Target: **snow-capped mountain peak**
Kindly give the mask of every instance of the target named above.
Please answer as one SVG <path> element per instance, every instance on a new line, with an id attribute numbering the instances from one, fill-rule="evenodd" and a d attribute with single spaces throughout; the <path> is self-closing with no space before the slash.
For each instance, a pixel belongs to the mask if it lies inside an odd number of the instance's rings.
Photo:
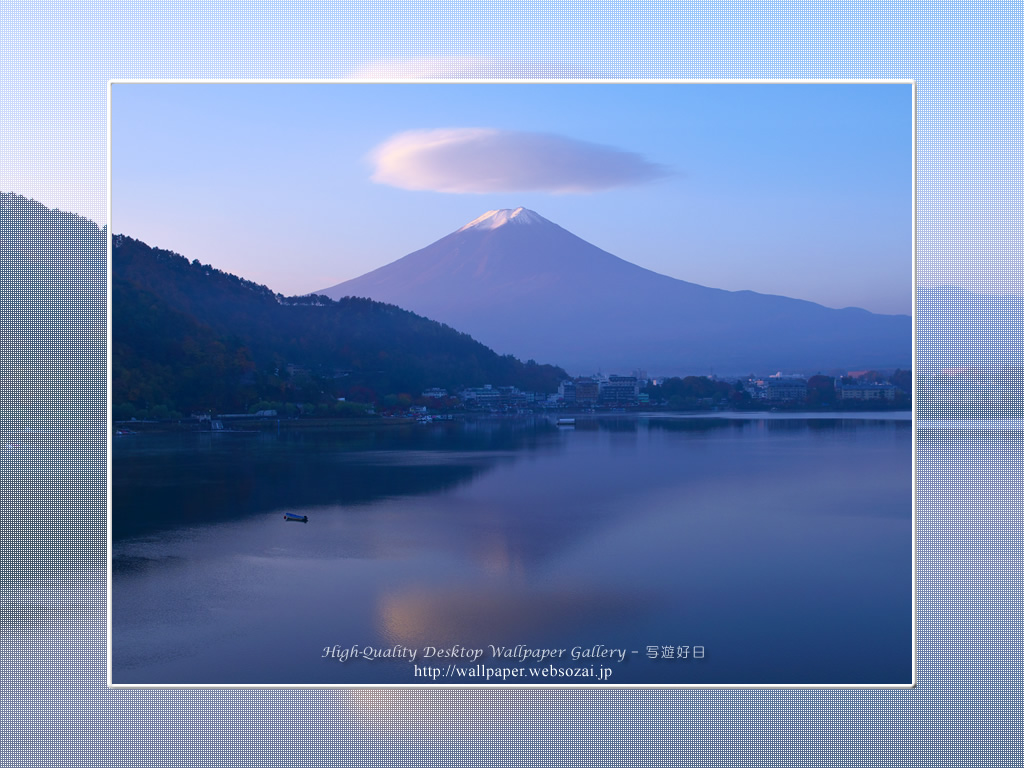
<path id="1" fill-rule="evenodd" d="M 744 291 L 733 292 L 702 286 L 650 271 L 605 251 L 530 210 L 521 208 L 492 210 L 429 245 L 359 277 L 317 292 L 331 297 L 358 296 L 393 304 L 466 332 L 500 353 L 562 365 L 569 373 L 584 374 L 598 370 L 628 371 L 640 366 L 667 376 L 713 371 L 739 375 L 759 370 L 819 371 L 834 368 L 876 369 L 906 367 L 911 357 L 911 321 L 910 317 L 873 315 L 862 310 L 833 310 L 805 301 Z"/>
<path id="2" fill-rule="evenodd" d="M 543 223 L 548 221 L 538 214 L 526 208 L 520 207 L 513 209 L 498 209 L 488 211 L 457 230 L 459 233 L 470 229 L 487 230 L 495 229 L 509 223 L 520 224 L 534 224 Z"/>

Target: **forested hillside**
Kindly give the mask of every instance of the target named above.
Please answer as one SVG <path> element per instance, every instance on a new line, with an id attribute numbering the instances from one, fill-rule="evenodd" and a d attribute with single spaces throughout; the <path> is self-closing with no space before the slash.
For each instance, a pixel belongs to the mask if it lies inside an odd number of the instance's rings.
<path id="1" fill-rule="evenodd" d="M 553 392 L 566 374 L 561 369 L 498 355 L 466 334 L 402 309 L 366 299 L 347 298 L 336 301 L 319 296 L 285 298 L 262 286 L 119 234 L 114 239 L 112 270 L 113 399 L 115 419 L 139 414 L 156 417 L 207 411 L 246 411 L 261 402 L 306 404 L 337 403 L 339 398 L 370 404 L 402 393 L 415 396 L 428 387 L 457 388 L 486 384 L 513 385 L 529 391 Z"/>

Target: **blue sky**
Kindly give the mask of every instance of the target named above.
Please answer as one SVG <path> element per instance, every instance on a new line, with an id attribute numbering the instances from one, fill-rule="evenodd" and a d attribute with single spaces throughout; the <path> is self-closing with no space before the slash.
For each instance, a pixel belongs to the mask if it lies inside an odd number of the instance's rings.
<path id="1" fill-rule="evenodd" d="M 856 306 L 884 313 L 910 313 L 912 277 L 912 86 L 904 84 L 310 84 L 115 84 L 112 89 L 112 229 L 291 294 L 319 290 L 388 263 L 453 231 L 488 209 L 526 206 L 605 250 L 649 269 L 708 286 L 789 295 L 835 307 Z"/>

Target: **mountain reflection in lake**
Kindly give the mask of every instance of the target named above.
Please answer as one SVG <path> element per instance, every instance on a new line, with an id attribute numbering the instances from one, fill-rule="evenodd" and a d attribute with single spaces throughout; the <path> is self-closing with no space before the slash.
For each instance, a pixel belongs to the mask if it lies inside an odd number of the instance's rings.
<path id="1" fill-rule="evenodd" d="M 560 667 L 590 666 L 567 658 L 574 646 L 628 649 L 626 662 L 597 661 L 613 670 L 609 683 L 842 683 L 905 684 L 911 681 L 912 603 L 911 422 L 901 417 L 699 418 L 616 416 L 578 417 L 575 428 L 557 428 L 553 418 L 485 419 L 361 430 L 218 435 L 134 435 L 115 440 L 113 456 L 112 678 L 114 683 L 426 683 L 408 658 L 339 660 L 321 657 L 328 646 L 419 649 L 416 665 L 426 664 L 422 648 L 503 645 L 567 649 Z M 515 679 L 515 683 L 595 683 L 596 679 Z M 480 663 L 526 669 L 537 664 L 492 659 L 489 652 Z M 679 658 L 679 647 L 703 646 L 704 659 Z M 308 524 L 283 521 L 285 511 L 308 516 Z M 450 677 L 438 683 L 484 682 Z"/>

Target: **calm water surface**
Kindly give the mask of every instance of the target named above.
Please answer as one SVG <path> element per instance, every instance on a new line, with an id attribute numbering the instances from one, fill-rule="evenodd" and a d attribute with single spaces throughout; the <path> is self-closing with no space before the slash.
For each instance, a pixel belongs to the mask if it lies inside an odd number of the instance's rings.
<path id="1" fill-rule="evenodd" d="M 818 683 L 903 684 L 911 682 L 912 610 L 912 427 L 908 414 L 785 417 L 745 415 L 725 418 L 619 416 L 579 417 L 575 428 L 558 428 L 553 418 L 489 419 L 332 432 L 136 435 L 115 438 L 113 456 L 112 678 L 114 683 L 430 683 L 415 668 L 547 668 L 552 663 L 493 659 L 489 645 L 566 650 L 556 668 L 612 670 L 608 683 Z M 423 659 L 427 647 L 485 650 L 482 659 Z M 570 659 L 573 647 L 625 649 L 627 659 Z M 596 683 L 599 679 L 517 677 L 515 683 Z M 324 648 L 359 649 L 360 659 L 324 658 Z M 367 648 L 405 655 L 371 660 L 360 658 Z M 309 516 L 308 524 L 284 522 L 285 511 Z M 482 683 L 483 679 L 448 677 L 437 683 Z"/>

